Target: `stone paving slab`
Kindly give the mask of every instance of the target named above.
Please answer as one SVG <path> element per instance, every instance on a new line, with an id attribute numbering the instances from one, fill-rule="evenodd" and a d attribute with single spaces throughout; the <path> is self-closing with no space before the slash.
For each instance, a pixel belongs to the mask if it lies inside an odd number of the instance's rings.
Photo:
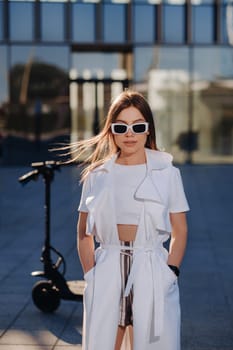
<path id="1" fill-rule="evenodd" d="M 0 168 L 0 203 L 1 207 L 0 218 L 0 227 L 1 231 L 0 240 L 0 281 L 1 285 L 0 292 L 0 349 L 12 350 L 29 349 L 71 349 L 81 349 L 82 305 L 76 302 L 62 300 L 58 310 L 53 314 L 42 314 L 32 302 L 31 293 L 34 283 L 39 280 L 30 276 L 31 271 L 44 269 L 40 259 L 41 251 L 44 241 L 44 188 L 42 179 L 23 186 L 17 182 L 18 177 L 31 169 L 26 167 L 20 168 L 10 167 L 8 168 Z M 78 280 L 82 278 L 82 273 L 76 250 L 76 230 L 77 208 L 80 195 L 79 172 L 77 168 L 65 168 L 55 176 L 51 190 L 51 242 L 65 257 L 67 265 L 66 279 Z"/>
<path id="2" fill-rule="evenodd" d="M 184 350 L 228 350 L 233 349 L 233 277 L 233 257 L 231 251 L 233 244 L 233 224 L 232 205 L 233 183 L 233 166 L 194 166 L 192 167 L 183 167 L 182 172 L 187 193 L 192 211 L 188 216 L 189 226 L 189 238 L 188 247 L 183 266 L 180 280 L 181 298 L 183 318 L 182 327 L 182 341 Z"/>
<path id="3" fill-rule="evenodd" d="M 233 166 L 191 166 L 185 165 L 180 167 L 188 199 L 192 210 L 188 215 L 189 233 L 188 247 L 179 279 L 182 311 L 182 350 L 233 350 L 233 228 L 232 202 L 233 186 Z M 30 170 L 30 167 L 0 167 L 0 310 L 0 350 L 76 350 L 81 349 L 82 327 L 82 304 L 75 302 L 62 300 L 58 310 L 53 314 L 45 314 L 39 311 L 33 303 L 31 293 L 34 283 L 38 280 L 30 275 L 31 271 L 43 269 L 40 258 L 44 237 L 44 191 L 42 179 L 22 187 L 17 181 L 18 177 Z M 52 184 L 51 223 L 51 244 L 64 254 L 67 265 L 66 279 L 74 281 L 82 279 L 82 273 L 76 250 L 76 230 L 77 210 L 80 194 L 78 167 L 66 167 L 56 174 Z"/>

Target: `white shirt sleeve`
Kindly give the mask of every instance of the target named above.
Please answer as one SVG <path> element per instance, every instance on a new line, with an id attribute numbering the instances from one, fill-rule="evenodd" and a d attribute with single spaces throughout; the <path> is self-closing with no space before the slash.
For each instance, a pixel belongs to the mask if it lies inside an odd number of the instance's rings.
<path id="1" fill-rule="evenodd" d="M 91 188 L 90 173 L 86 178 L 83 183 L 81 197 L 78 209 L 78 211 L 83 212 L 88 212 L 88 209 L 86 205 L 86 200 L 88 196 L 89 192 L 90 193 Z"/>
<path id="2" fill-rule="evenodd" d="M 189 211 L 189 207 L 184 190 L 183 184 L 179 168 L 173 167 L 173 169 L 171 177 L 171 184 L 169 198 L 169 212 L 173 213 L 184 212 Z"/>

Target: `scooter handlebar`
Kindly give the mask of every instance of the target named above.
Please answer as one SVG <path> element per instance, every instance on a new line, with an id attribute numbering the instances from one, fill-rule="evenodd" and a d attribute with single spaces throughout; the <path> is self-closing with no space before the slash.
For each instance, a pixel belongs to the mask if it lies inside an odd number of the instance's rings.
<path id="1" fill-rule="evenodd" d="M 22 184 L 26 184 L 32 180 L 37 180 L 39 173 L 40 172 L 36 169 L 34 170 L 33 170 L 23 175 L 18 179 Z"/>
<path id="2" fill-rule="evenodd" d="M 56 170 L 60 168 L 60 167 L 63 163 L 59 161 L 58 161 L 50 160 L 52 161 L 36 162 L 31 163 L 32 168 L 35 168 L 39 170 L 40 172 L 40 169 L 48 167 L 47 168 L 55 169 Z"/>
<path id="3" fill-rule="evenodd" d="M 63 165 L 63 163 L 58 161 L 55 161 L 51 160 L 53 161 L 35 162 L 31 163 L 31 167 L 35 169 L 23 175 L 18 179 L 22 184 L 26 184 L 32 180 L 37 180 L 38 176 L 41 175 L 47 174 L 48 172 L 52 174 L 54 170 L 59 170 L 61 165 Z"/>

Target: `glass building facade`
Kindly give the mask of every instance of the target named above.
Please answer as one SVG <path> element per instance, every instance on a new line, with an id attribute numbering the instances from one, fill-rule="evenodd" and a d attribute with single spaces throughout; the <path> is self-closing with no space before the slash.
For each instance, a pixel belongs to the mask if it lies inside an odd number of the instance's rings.
<path id="1" fill-rule="evenodd" d="M 233 163 L 233 0 L 118 0 L 20 1 L 0 0 L 0 159 L 3 164 L 23 163 L 53 157 L 47 150 L 54 144 L 86 138 L 98 132 L 104 120 L 111 98 L 126 88 L 132 88 L 143 93 L 151 105 L 156 122 L 158 147 L 172 153 L 176 162 L 209 163 Z"/>

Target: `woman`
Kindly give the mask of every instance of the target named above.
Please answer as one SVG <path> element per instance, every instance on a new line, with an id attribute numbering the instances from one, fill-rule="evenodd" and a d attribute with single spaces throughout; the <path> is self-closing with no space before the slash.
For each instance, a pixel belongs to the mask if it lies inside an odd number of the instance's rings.
<path id="1" fill-rule="evenodd" d="M 120 350 L 126 329 L 132 329 L 131 345 L 126 349 L 143 350 L 180 350 L 180 316 L 179 293 L 177 281 L 179 270 L 185 250 L 187 237 L 186 211 L 189 210 L 183 189 L 179 170 L 172 165 L 172 155 L 158 151 L 156 145 L 154 121 L 150 107 L 142 95 L 132 91 L 125 91 L 116 98 L 110 107 L 104 127 L 100 134 L 88 140 L 77 143 L 78 157 L 89 148 L 94 149 L 87 162 L 82 178 L 84 182 L 79 208 L 78 231 L 78 250 L 86 284 L 84 295 L 83 350 Z M 169 252 L 162 245 L 171 236 Z M 95 250 L 94 236 L 99 247 Z"/>

